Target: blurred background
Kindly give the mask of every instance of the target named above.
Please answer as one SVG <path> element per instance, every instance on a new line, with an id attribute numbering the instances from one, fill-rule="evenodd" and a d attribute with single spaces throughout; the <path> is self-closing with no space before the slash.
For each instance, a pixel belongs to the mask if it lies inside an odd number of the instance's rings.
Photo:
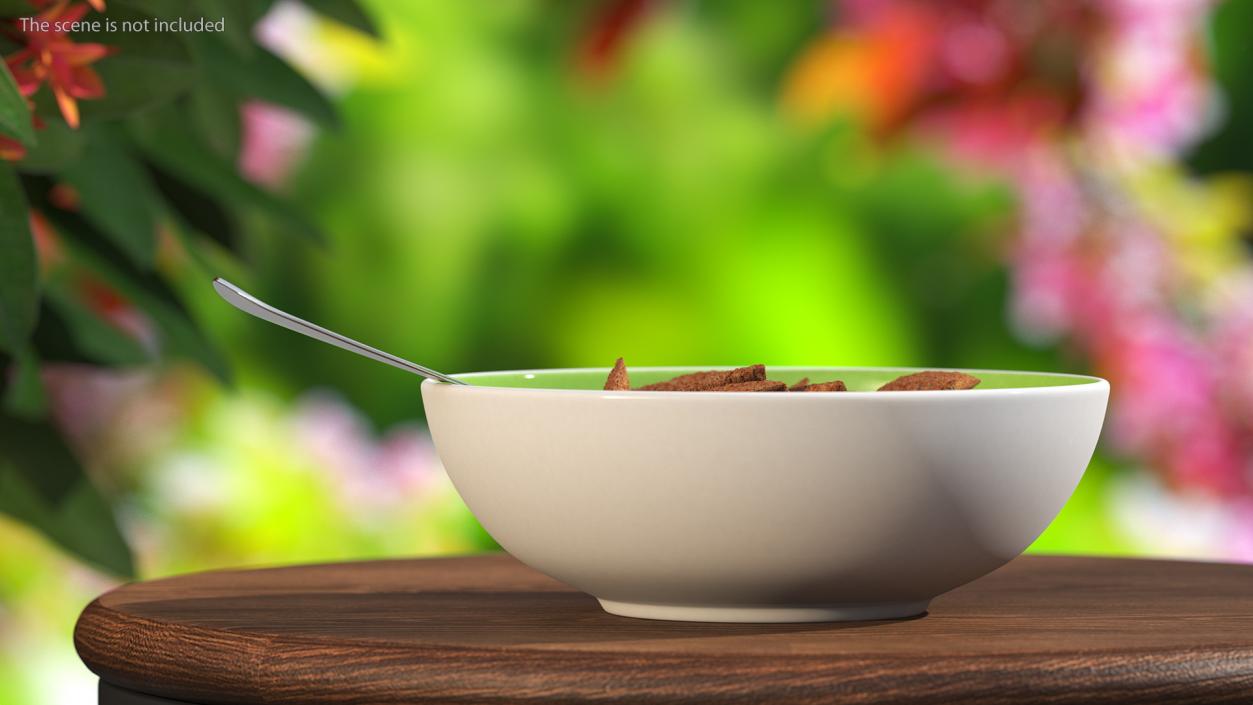
<path id="1" fill-rule="evenodd" d="M 0 705 L 94 703 L 94 679 L 78 662 L 69 637 L 85 602 L 120 581 L 225 566 L 473 552 L 494 548 L 449 486 L 424 427 L 418 380 L 240 315 L 214 297 L 208 279 L 222 274 L 284 309 L 447 372 L 563 366 L 752 364 L 909 365 L 1053 370 L 1104 375 L 1114 386 L 1106 436 L 1075 497 L 1031 550 L 1253 561 L 1253 70 L 1253 3 L 1247 0 L 917 1 L 600 0 L 588 3 L 343 0 L 170 3 L 153 0 L 0 0 L 0 203 L 0 343 L 5 371 L 0 428 Z M 26 32 L 19 17 L 136 19 L 177 16 L 226 18 L 223 32 Z"/>

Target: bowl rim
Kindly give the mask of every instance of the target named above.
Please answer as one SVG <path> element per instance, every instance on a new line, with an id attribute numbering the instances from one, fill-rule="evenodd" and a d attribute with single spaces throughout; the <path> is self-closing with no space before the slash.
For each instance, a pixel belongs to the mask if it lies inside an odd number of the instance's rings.
<path id="1" fill-rule="evenodd" d="M 938 370 L 976 374 L 1025 374 L 1084 381 L 1080 383 L 962 390 L 960 394 L 950 394 L 951 390 L 913 390 L 884 393 L 876 390 L 815 394 L 776 394 L 758 392 L 606 390 L 600 389 L 567 389 L 536 387 L 516 387 L 472 384 L 456 385 L 433 379 L 423 380 L 422 389 L 444 388 L 453 393 L 488 393 L 566 395 L 624 399 L 656 399 L 675 398 L 698 399 L 773 399 L 846 400 L 874 398 L 878 400 L 932 398 L 958 399 L 1031 394 L 1057 394 L 1080 393 L 1109 389 L 1109 382 L 1101 377 L 1071 373 L 975 368 L 883 366 L 845 366 L 767 365 L 770 371 L 796 371 L 809 370 L 894 372 L 907 373 Z M 591 373 L 608 374 L 610 367 L 576 367 L 486 371 L 451 374 L 452 377 L 472 382 L 476 378 L 498 375 L 537 375 L 547 373 Z M 736 369 L 735 365 L 713 365 L 709 366 L 632 366 L 631 371 L 649 372 L 670 371 L 679 374 L 702 371 Z"/>

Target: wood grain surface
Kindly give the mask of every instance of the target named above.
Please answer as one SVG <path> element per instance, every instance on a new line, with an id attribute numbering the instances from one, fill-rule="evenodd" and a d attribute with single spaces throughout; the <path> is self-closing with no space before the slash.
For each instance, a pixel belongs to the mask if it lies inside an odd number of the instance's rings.
<path id="1" fill-rule="evenodd" d="M 593 599 L 501 555 L 462 558 L 386 561 L 197 574 L 124 586 L 89 604 L 76 626 L 75 643 L 84 662 L 107 682 L 127 689 L 194 703 L 412 704 L 417 703 L 760 703 L 1253 703 L 1253 566 L 1143 560 L 1024 556 L 981 580 L 936 599 L 925 617 L 901 621 L 784 625 L 699 624 L 636 620 L 604 614 Z"/>

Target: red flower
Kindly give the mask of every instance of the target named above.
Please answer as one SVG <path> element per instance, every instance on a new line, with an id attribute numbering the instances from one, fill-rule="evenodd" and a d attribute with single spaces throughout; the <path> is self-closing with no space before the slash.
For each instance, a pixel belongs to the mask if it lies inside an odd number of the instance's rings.
<path id="1" fill-rule="evenodd" d="M 599 11 L 588 31 L 580 51 L 579 61 L 581 69 L 593 76 L 604 76 L 615 62 L 625 42 L 645 17 L 650 9 L 651 0 L 609 0 Z"/>
<path id="2" fill-rule="evenodd" d="M 23 159 L 26 153 L 24 146 L 16 140 L 0 134 L 0 159 L 11 161 Z"/>
<path id="3" fill-rule="evenodd" d="M 111 53 L 111 48 L 102 44 L 73 42 L 65 32 L 55 29 L 80 20 L 89 9 L 87 4 L 72 4 L 67 0 L 57 0 L 36 16 L 43 23 L 52 23 L 50 31 L 36 31 L 32 25 L 16 24 L 15 38 L 24 44 L 24 48 L 4 58 L 22 94 L 29 97 L 35 93 L 43 83 L 47 83 L 67 124 L 74 128 L 79 125 L 78 99 L 94 99 L 104 96 L 104 88 L 99 76 L 89 65 Z M 99 9 L 103 7 L 101 0 L 95 0 L 91 5 Z"/>
<path id="4" fill-rule="evenodd" d="M 63 4 L 62 0 L 29 0 L 31 4 L 38 9 L 42 9 L 52 5 Z M 104 13 L 106 8 L 104 0 L 86 0 L 96 12 Z"/>
<path id="5" fill-rule="evenodd" d="M 844 0 L 839 23 L 813 41 L 794 64 L 786 77 L 783 103 L 792 114 L 821 122 L 838 113 L 854 114 L 884 136 L 925 122 L 985 150 L 999 148 L 1016 157 L 1024 136 L 1031 137 L 1074 125 L 1085 96 L 1082 62 L 1105 27 L 1099 4 L 1054 0 L 1026 3 L 975 0 L 941 3 L 920 0 Z"/>

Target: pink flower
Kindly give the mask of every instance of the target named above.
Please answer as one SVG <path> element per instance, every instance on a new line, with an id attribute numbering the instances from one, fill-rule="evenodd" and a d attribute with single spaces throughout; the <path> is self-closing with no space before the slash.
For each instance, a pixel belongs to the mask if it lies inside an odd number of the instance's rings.
<path id="1" fill-rule="evenodd" d="M 243 143 L 239 160 L 240 171 L 249 179 L 261 184 L 273 187 L 282 184 L 304 153 L 304 149 L 312 138 L 314 130 L 310 122 L 293 112 L 270 104 L 253 101 L 243 106 Z"/>

